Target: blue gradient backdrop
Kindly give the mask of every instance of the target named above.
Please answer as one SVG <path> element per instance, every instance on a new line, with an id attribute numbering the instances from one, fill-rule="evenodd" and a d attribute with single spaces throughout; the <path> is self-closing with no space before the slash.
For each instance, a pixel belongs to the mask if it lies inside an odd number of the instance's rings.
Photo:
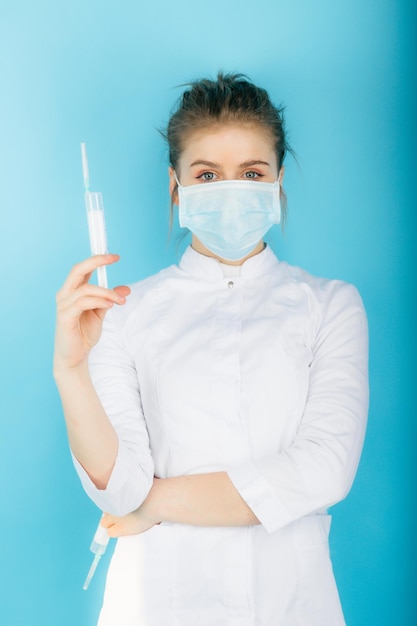
<path id="1" fill-rule="evenodd" d="M 347 500 L 333 509 L 332 555 L 348 626 L 416 625 L 415 604 L 415 466 L 412 453 L 416 436 L 414 386 L 415 237 L 416 117 L 414 26 L 417 20 L 415 3 L 390 0 L 301 0 L 219 1 L 201 4 L 184 0 L 140 3 L 133 0 L 0 1 L 0 118 L 1 358 L 0 466 L 1 470 L 0 622 L 8 626 L 94 626 L 100 603 L 106 567 L 102 564 L 87 593 L 81 587 L 90 563 L 89 543 L 99 515 L 82 491 L 71 465 L 59 399 L 51 376 L 55 294 L 71 265 L 88 254 L 88 239 L 84 212 L 79 143 L 87 142 L 93 187 L 104 192 L 110 247 L 122 255 L 121 263 L 109 273 L 112 284 L 138 280 L 177 260 L 177 230 L 167 244 L 168 208 L 166 149 L 156 129 L 163 126 L 180 91 L 174 86 L 201 75 L 214 75 L 220 69 L 243 72 L 268 89 L 276 102 L 286 103 L 288 131 L 300 165 L 289 157 L 285 176 L 290 213 L 284 239 L 277 229 L 270 239 L 279 256 L 318 275 L 341 278 L 357 284 L 369 313 L 372 395 L 368 435 L 357 480 Z"/>

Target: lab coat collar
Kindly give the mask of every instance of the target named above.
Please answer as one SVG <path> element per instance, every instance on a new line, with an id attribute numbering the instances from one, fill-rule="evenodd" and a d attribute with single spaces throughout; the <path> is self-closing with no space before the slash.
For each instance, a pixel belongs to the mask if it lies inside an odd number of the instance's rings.
<path id="1" fill-rule="evenodd" d="M 204 255 L 196 251 L 190 245 L 185 251 L 180 261 L 179 266 L 183 271 L 200 278 L 212 281 L 223 279 L 223 272 L 220 262 L 213 258 Z M 241 278 L 255 278 L 269 273 L 278 267 L 279 261 L 271 249 L 266 245 L 263 251 L 246 260 L 241 267 Z"/>

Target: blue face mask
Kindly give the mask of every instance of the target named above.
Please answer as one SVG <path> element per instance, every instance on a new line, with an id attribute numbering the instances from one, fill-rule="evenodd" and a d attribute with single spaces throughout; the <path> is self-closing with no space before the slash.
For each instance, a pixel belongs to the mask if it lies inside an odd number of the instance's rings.
<path id="1" fill-rule="evenodd" d="M 187 227 L 202 243 L 205 247 L 222 259 L 233 261 L 240 260 L 249 254 L 263 238 L 272 225 L 280 222 L 281 211 L 280 206 L 280 186 L 278 181 L 271 183 L 246 180 L 227 180 L 216 182 L 204 183 L 183 187 L 177 180 L 179 199 L 179 222 L 181 227 Z"/>

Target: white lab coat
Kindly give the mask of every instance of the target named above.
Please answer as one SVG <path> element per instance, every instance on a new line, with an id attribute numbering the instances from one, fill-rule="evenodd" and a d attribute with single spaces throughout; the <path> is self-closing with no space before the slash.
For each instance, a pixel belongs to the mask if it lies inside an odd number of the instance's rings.
<path id="1" fill-rule="evenodd" d="M 90 356 L 90 368 L 99 396 L 119 436 L 119 455 L 106 491 L 96 489 L 76 460 L 76 466 L 87 493 L 101 509 L 121 516 L 137 508 L 145 498 L 154 478 L 226 470 L 238 491 L 259 519 L 262 525 L 238 528 L 205 528 L 163 523 L 140 535 L 119 539 L 109 570 L 99 626 L 317 626 L 342 626 L 344 622 L 327 547 L 330 523 L 327 508 L 346 496 L 354 478 L 363 444 L 368 402 L 367 373 L 367 325 L 362 303 L 355 288 L 343 282 L 318 279 L 277 259 L 269 248 L 243 263 L 240 277 L 224 277 L 220 263 L 188 248 L 178 264 L 134 285 L 126 306 L 113 308 L 106 317 L 102 338 Z"/>

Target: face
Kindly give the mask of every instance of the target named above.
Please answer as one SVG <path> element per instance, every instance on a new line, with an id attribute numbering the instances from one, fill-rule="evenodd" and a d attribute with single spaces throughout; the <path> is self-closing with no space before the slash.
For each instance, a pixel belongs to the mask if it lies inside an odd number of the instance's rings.
<path id="1" fill-rule="evenodd" d="M 187 140 L 180 157 L 177 173 L 180 183 L 184 186 L 200 184 L 209 184 L 216 181 L 227 180 L 249 180 L 267 182 L 274 182 L 279 179 L 281 184 L 283 173 L 283 168 L 278 172 L 277 159 L 272 138 L 266 129 L 257 125 L 244 126 L 231 124 L 218 126 L 193 133 Z M 192 244 L 196 250 L 208 256 L 219 258 L 210 251 L 193 235 Z M 262 240 L 251 253 L 243 259 L 231 264 L 241 264 L 249 257 L 261 251 L 264 246 Z M 170 167 L 170 193 L 173 195 L 176 183 L 174 170 Z M 174 195 L 174 202 L 178 203 L 178 198 Z"/>

